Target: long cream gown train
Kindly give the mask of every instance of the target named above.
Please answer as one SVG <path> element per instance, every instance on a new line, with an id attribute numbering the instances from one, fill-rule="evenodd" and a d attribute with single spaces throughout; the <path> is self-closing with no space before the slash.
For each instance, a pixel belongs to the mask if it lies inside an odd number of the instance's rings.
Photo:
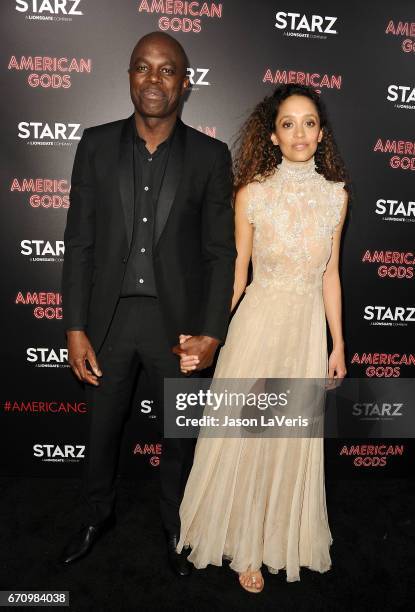
<path id="1" fill-rule="evenodd" d="M 262 183 L 254 182 L 248 186 L 247 218 L 254 227 L 253 254 L 253 279 L 230 325 L 226 343 L 221 349 L 214 378 L 324 378 L 327 374 L 326 326 L 322 292 L 322 277 L 331 252 L 333 230 L 338 223 L 344 198 L 343 183 L 330 182 L 316 172 L 314 158 L 306 162 L 290 162 L 284 158 L 276 172 Z M 231 559 L 230 567 L 236 571 L 257 570 L 265 563 L 272 574 L 285 567 L 288 581 L 300 580 L 300 565 L 323 573 L 332 566 L 329 551 L 332 540 L 327 517 L 322 438 L 200 438 L 197 443 L 193 465 L 180 509 L 181 535 L 177 550 L 189 545 L 192 550 L 188 558 L 197 568 L 205 568 L 207 564 L 222 565 L 222 558 Z"/>

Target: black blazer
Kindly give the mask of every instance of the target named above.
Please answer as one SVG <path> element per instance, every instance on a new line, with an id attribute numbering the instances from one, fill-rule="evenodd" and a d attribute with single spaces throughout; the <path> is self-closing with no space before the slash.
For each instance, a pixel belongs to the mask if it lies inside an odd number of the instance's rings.
<path id="1" fill-rule="evenodd" d="M 156 285 L 170 343 L 177 344 L 179 333 L 204 334 L 224 340 L 229 319 L 234 277 L 235 250 L 233 210 L 231 204 L 232 178 L 230 153 L 226 145 L 191 128 L 178 119 L 159 196 L 154 227 L 153 259 Z M 95 351 L 99 351 L 110 325 L 120 294 L 132 239 L 134 206 L 133 142 L 130 118 L 86 129 L 78 146 L 73 167 L 69 209 L 64 237 L 65 245 L 62 285 L 65 329 L 85 329 Z"/>

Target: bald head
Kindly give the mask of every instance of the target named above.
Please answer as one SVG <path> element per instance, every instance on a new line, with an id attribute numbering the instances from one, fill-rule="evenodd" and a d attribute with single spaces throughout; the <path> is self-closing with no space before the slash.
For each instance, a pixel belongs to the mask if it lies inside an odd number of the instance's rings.
<path id="1" fill-rule="evenodd" d="M 137 43 L 131 55 L 129 71 L 130 89 L 131 96 L 137 115 L 148 118 L 164 120 L 168 118 L 174 119 L 174 115 L 177 115 L 180 103 L 189 85 L 187 74 L 188 61 L 184 49 L 178 41 L 168 34 L 161 32 L 153 32 L 141 38 Z"/>
<path id="2" fill-rule="evenodd" d="M 188 59 L 183 47 L 175 38 L 168 34 L 163 32 L 156 31 L 148 34 L 139 39 L 134 48 L 131 55 L 129 67 L 132 68 L 135 60 L 140 54 L 143 48 L 154 48 L 164 50 L 175 58 L 177 65 L 177 69 L 185 76 L 189 63 Z"/>

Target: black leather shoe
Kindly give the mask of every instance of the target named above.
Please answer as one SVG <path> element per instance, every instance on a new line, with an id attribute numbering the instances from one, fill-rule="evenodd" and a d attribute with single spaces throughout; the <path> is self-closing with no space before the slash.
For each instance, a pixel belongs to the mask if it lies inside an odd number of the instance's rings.
<path id="1" fill-rule="evenodd" d="M 86 556 L 92 549 L 96 541 L 105 533 L 115 525 L 115 518 L 113 515 L 101 523 L 94 525 L 89 525 L 81 528 L 79 532 L 74 537 L 65 548 L 59 562 L 65 565 L 71 564 Z"/>
<path id="2" fill-rule="evenodd" d="M 172 534 L 166 534 L 167 544 L 168 559 L 171 567 L 176 574 L 180 576 L 187 576 L 191 574 L 192 568 L 192 564 L 187 560 L 187 556 L 188 552 L 183 549 L 181 553 L 176 552 L 176 548 L 180 537 L 176 533 Z"/>

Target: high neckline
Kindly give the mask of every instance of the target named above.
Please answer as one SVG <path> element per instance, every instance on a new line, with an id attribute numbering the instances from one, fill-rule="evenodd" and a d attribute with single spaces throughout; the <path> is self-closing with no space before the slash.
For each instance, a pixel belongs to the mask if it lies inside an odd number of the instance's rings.
<path id="1" fill-rule="evenodd" d="M 277 175 L 292 180 L 301 182 L 312 178 L 316 176 L 316 171 L 315 158 L 314 156 L 305 162 L 297 162 L 291 161 L 283 157 L 281 163 L 277 167 L 278 172 Z"/>

